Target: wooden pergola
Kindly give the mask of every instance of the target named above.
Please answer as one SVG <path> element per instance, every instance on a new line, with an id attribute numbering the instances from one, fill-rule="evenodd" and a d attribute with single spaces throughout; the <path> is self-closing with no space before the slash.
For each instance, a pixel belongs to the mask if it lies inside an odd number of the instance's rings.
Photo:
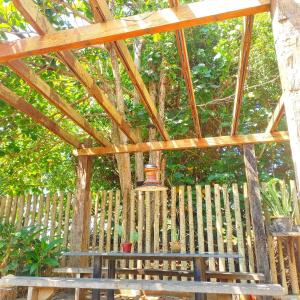
<path id="1" fill-rule="evenodd" d="M 14 41 L 1 42 L 0 61 L 9 67 L 67 117 L 83 129 L 99 145 L 95 148 L 67 132 L 21 97 L 0 83 L 0 98 L 27 115 L 69 144 L 75 147 L 74 154 L 78 156 L 76 205 L 73 229 L 73 250 L 82 250 L 86 248 L 88 236 L 84 233 L 88 227 L 86 215 L 89 208 L 90 181 L 92 166 L 92 157 L 97 155 L 168 150 L 244 145 L 244 155 L 251 207 L 253 214 L 253 224 L 255 233 L 256 253 L 258 271 L 269 277 L 269 267 L 262 254 L 266 252 L 266 240 L 262 217 L 254 144 L 290 141 L 299 192 L 300 160 L 300 44 L 299 0 L 233 0 L 229 1 L 209 0 L 180 5 L 178 0 L 169 0 L 170 8 L 163 9 L 120 19 L 114 19 L 105 0 L 90 0 L 94 16 L 95 23 L 81 27 L 57 31 L 39 9 L 32 0 L 13 0 L 14 5 L 39 35 Z M 184 30 L 186 28 L 243 16 L 244 24 L 232 119 L 231 132 L 229 136 L 205 137 L 205 133 L 201 130 L 201 117 L 198 113 L 192 81 Z M 175 30 L 176 41 L 193 121 L 195 136 L 179 140 L 171 140 L 144 82 L 136 66 L 124 40 L 148 34 L 152 34 Z M 254 15 L 269 11 L 272 15 L 272 23 L 283 93 L 265 131 L 260 133 L 243 135 L 238 135 L 238 126 L 243 97 L 243 90 L 246 77 Z M 111 43 L 124 66 L 148 114 L 161 136 L 161 140 L 152 142 L 139 142 L 132 127 L 129 123 L 109 100 L 105 93 L 97 84 L 95 79 L 83 67 L 72 52 L 72 50 L 105 43 Z M 102 132 L 98 131 L 21 59 L 33 55 L 42 55 L 53 51 L 57 56 L 70 70 L 123 133 L 128 137 L 130 144 L 122 145 L 113 145 Z M 277 131 L 278 125 L 285 111 L 289 131 Z"/>

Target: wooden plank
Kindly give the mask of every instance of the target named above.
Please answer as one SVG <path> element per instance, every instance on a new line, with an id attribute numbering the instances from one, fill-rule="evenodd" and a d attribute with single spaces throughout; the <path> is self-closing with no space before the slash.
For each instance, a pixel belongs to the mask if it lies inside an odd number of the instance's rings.
<path id="1" fill-rule="evenodd" d="M 99 232 L 99 252 L 103 252 L 104 250 L 104 231 L 106 212 L 107 192 L 108 191 L 102 191 L 101 196 L 101 209 L 100 213 Z M 119 227 L 119 210 L 120 200 L 118 200 L 119 204 L 118 207 L 116 202 L 115 219 L 115 226 L 118 225 Z M 118 227 L 115 227 L 116 232 L 118 233 Z M 119 199 L 119 194 L 118 197 Z M 116 201 L 117 203 L 117 198 Z"/>
<path id="2" fill-rule="evenodd" d="M 130 232 L 134 232 L 136 229 L 135 211 L 136 205 L 136 192 L 133 190 L 131 190 L 130 197 Z M 134 262 L 135 261 L 131 260 L 129 262 L 129 268 L 134 268 Z M 129 275 L 129 279 L 133 279 L 133 275 Z M 133 253 L 134 251 L 134 246 L 133 244 L 132 251 Z"/>
<path id="3" fill-rule="evenodd" d="M 46 287 L 69 288 L 78 288 L 101 289 L 140 290 L 148 291 L 150 290 L 167 291 L 184 292 L 188 291 L 191 293 L 210 293 L 225 294 L 266 295 L 283 296 L 283 290 L 280 285 L 270 284 L 252 284 L 209 282 L 196 282 L 192 281 L 180 282 L 180 283 L 172 281 L 157 280 L 153 281 L 145 280 L 129 280 L 109 279 L 83 278 L 62 278 L 40 277 L 7 277 L 1 279 L 0 282 L 1 286 L 8 285 L 19 286 Z"/>
<path id="4" fill-rule="evenodd" d="M 54 122 L 46 116 L 36 109 L 22 98 L 0 83 L 0 98 L 13 107 L 27 115 L 37 123 L 43 126 L 69 144 L 70 144 L 77 148 L 81 148 L 81 142 L 70 134 L 64 130 Z"/>
<path id="5" fill-rule="evenodd" d="M 108 205 L 107 218 L 107 222 L 106 239 L 106 252 L 108 252 L 112 251 L 111 247 L 112 231 L 112 227 L 113 201 L 113 192 L 111 189 L 108 194 Z"/>
<path id="6" fill-rule="evenodd" d="M 214 197 L 215 207 L 216 221 L 217 241 L 218 248 L 218 252 L 224 253 L 224 248 L 223 229 L 223 224 L 221 207 L 220 190 L 220 186 L 216 183 L 214 186 Z M 225 259 L 223 258 L 219 258 L 219 271 L 225 271 Z"/>
<path id="7" fill-rule="evenodd" d="M 172 187 L 171 190 L 171 208 L 170 212 L 171 216 L 171 241 L 176 241 L 175 237 L 177 237 L 177 233 L 176 218 L 176 199 L 177 201 L 176 187 Z M 171 263 L 171 269 L 174 270 L 176 269 L 176 263 L 177 262 L 173 261 Z M 173 276 L 173 279 L 176 279 L 176 277 L 174 278 Z"/>
<path id="8" fill-rule="evenodd" d="M 297 193 L 295 181 L 294 180 L 290 180 L 290 192 L 292 199 L 293 206 L 294 210 L 295 224 L 300 225 L 300 202 L 298 196 L 297 198 Z"/>
<path id="9" fill-rule="evenodd" d="M 20 198 L 20 202 L 18 210 L 17 224 L 16 225 L 17 230 L 21 229 L 21 228 L 23 224 L 23 217 L 24 211 L 25 199 L 24 195 L 21 195 Z M 4 199 L 3 197 L 2 202 Z"/>
<path id="10" fill-rule="evenodd" d="M 244 239 L 243 226 L 241 215 L 240 203 L 239 196 L 238 186 L 236 183 L 232 184 L 233 196 L 234 202 L 235 222 L 236 232 L 237 238 L 238 252 L 243 257 L 239 259 L 239 266 L 240 272 L 246 272 L 245 255 Z"/>
<path id="11" fill-rule="evenodd" d="M 179 233 L 181 249 L 181 253 L 186 253 L 186 226 L 185 207 L 185 186 L 181 185 L 179 188 Z M 186 262 L 181 262 L 181 268 L 182 270 L 186 270 L 187 269 L 187 265 Z"/>
<path id="12" fill-rule="evenodd" d="M 152 252 L 151 251 L 151 230 L 152 226 L 151 221 L 151 205 L 150 192 L 145 192 L 145 218 L 146 216 L 145 225 L 145 251 L 148 253 Z M 145 266 L 146 268 L 150 268 L 150 261 L 146 260 L 148 261 L 145 261 Z M 149 279 L 148 277 L 145 279 Z"/>
<path id="13" fill-rule="evenodd" d="M 57 210 L 57 200 L 58 196 L 55 192 L 52 198 L 51 215 L 50 235 L 50 239 L 53 239 L 56 232 L 56 228 Z"/>
<path id="14" fill-rule="evenodd" d="M 45 215 L 44 218 L 44 227 L 47 228 L 48 228 L 49 224 L 49 220 L 50 206 L 50 194 L 48 193 L 46 197 Z"/>
<path id="15" fill-rule="evenodd" d="M 58 108 L 62 113 L 68 117 L 97 141 L 101 144 L 105 146 L 110 145 L 110 142 L 104 137 L 102 133 L 93 128 L 91 124 L 86 120 L 64 99 L 30 68 L 26 64 L 20 60 L 15 60 L 7 63 L 8 66 L 15 72 L 33 88 L 38 92 L 44 96 L 47 100 Z"/>
<path id="16" fill-rule="evenodd" d="M 63 249 L 66 249 L 68 244 L 69 230 L 70 211 L 70 210 L 72 198 L 72 194 L 70 193 L 68 193 L 67 196 L 67 200 L 65 210 L 64 228 L 63 237 Z M 63 257 L 62 260 L 63 265 L 65 265 L 66 261 L 66 257 Z"/>
<path id="17" fill-rule="evenodd" d="M 28 194 L 26 198 L 27 198 L 26 205 L 26 210 L 25 214 L 24 227 L 28 226 L 29 222 L 29 221 L 31 206 L 32 195 Z"/>
<path id="18" fill-rule="evenodd" d="M 95 197 L 94 205 L 94 209 L 93 226 L 93 230 L 92 245 L 92 249 L 95 250 L 96 248 L 97 231 L 98 225 L 98 219 L 99 201 L 99 193 L 97 193 Z"/>
<path id="19" fill-rule="evenodd" d="M 203 217 L 203 209 L 202 204 L 203 206 L 203 200 L 201 187 L 200 185 L 196 185 L 196 192 L 197 210 L 197 230 L 198 246 L 198 250 L 199 252 L 203 252 L 205 251 L 204 242 L 205 241 L 204 237 L 204 233 L 203 224 L 204 224 Z"/>
<path id="20" fill-rule="evenodd" d="M 189 61 L 187 48 L 185 36 L 183 28 L 175 31 L 177 48 L 179 55 L 181 66 L 181 71 L 185 81 L 188 98 L 192 114 L 192 118 L 194 123 L 195 132 L 197 137 L 202 138 L 201 129 L 196 101 L 194 91 Z M 179 0 L 168 0 L 170 7 L 178 8 L 179 4 Z"/>
<path id="21" fill-rule="evenodd" d="M 119 224 L 120 204 L 120 192 L 118 189 L 115 194 L 115 199 L 114 216 L 114 227 L 113 244 L 113 251 L 117 252 L 119 249 L 119 240 L 118 236 Z"/>
<path id="22" fill-rule="evenodd" d="M 59 193 L 59 197 L 58 214 L 58 221 L 57 230 L 57 234 L 60 238 L 62 235 L 62 226 L 64 206 L 64 193 L 62 192 Z"/>
<path id="23" fill-rule="evenodd" d="M 80 156 L 82 155 L 93 156 L 109 154 L 131 153 L 138 152 L 146 152 L 164 150 L 173 150 L 205 148 L 217 147 L 232 146 L 247 144 L 254 144 L 278 142 L 285 142 L 289 141 L 288 133 L 283 131 L 284 132 L 268 133 L 270 134 L 264 133 L 243 135 L 237 136 L 227 136 L 213 137 L 197 139 L 188 139 L 165 141 L 161 141 L 141 143 L 136 144 L 124 145 L 105 147 L 100 147 L 80 149 L 74 150 L 72 154 Z"/>
<path id="24" fill-rule="evenodd" d="M 222 187 L 224 202 L 225 210 L 226 230 L 226 243 L 227 247 L 226 248 L 227 252 L 232 253 L 233 251 L 233 242 L 232 244 L 233 238 L 232 218 L 231 211 L 230 199 L 229 196 L 228 189 L 227 185 L 223 185 Z M 229 271 L 233 272 L 235 271 L 234 262 L 234 261 L 231 257 L 228 261 L 229 267 Z"/>
<path id="25" fill-rule="evenodd" d="M 152 100 L 150 95 L 142 78 L 126 45 L 125 41 L 116 41 L 111 44 L 115 49 L 127 72 L 140 96 L 140 99 L 146 109 L 154 124 L 165 140 L 169 140 L 170 139 L 157 110 L 155 106 L 155 102 Z M 113 17 L 105 0 L 90 0 L 95 20 L 98 23 L 104 23 L 113 20 Z"/>
<path id="26" fill-rule="evenodd" d="M 1 201 L 0 212 L 0 216 L 1 218 L 5 216 L 6 199 L 8 198 L 5 197 L 1 197 Z"/>
<path id="27" fill-rule="evenodd" d="M 68 49 L 82 48 L 88 46 L 136 37 L 141 35 L 176 30 L 188 27 L 206 24 L 227 19 L 250 15 L 270 10 L 270 0 L 233 0 L 229 3 L 221 3 L 217 0 L 208 0 L 182 5 L 175 9 L 169 8 L 159 10 L 155 12 L 150 12 L 117 20 L 83 26 L 78 28 L 63 30 L 56 32 L 51 32 L 42 36 L 33 37 L 2 43 L 0 51 L 0 62 L 4 62 L 26 56 L 42 54 Z M 20 0 L 14 0 L 14 4 L 21 12 L 24 17 L 29 21 L 42 18 L 38 15 L 33 15 L 28 18 L 24 9 L 24 4 L 28 4 L 28 0 L 24 2 L 22 6 L 23 10 L 20 9 Z"/>
<path id="28" fill-rule="evenodd" d="M 168 251 L 168 213 L 167 200 L 168 202 L 167 195 L 167 191 L 163 191 L 161 192 L 162 196 L 162 252 L 167 253 Z M 163 261 L 163 270 L 168 270 L 169 268 L 169 264 L 167 261 Z M 166 280 L 168 278 L 166 277 L 162 278 Z"/>
<path id="29" fill-rule="evenodd" d="M 138 213 L 137 219 L 138 217 L 137 224 L 137 229 L 139 237 L 137 244 L 137 251 L 138 253 L 142 253 L 143 251 L 143 234 L 144 216 L 144 199 L 143 194 L 142 192 L 138 192 L 138 196 L 137 211 L 138 209 L 137 215 Z M 138 260 L 137 263 L 137 268 L 142 268 L 142 260 Z M 139 279 L 141 279 L 141 276 L 138 276 Z"/>
<path id="30" fill-rule="evenodd" d="M 205 185 L 205 194 L 206 214 L 206 219 L 207 225 L 206 223 L 207 235 L 208 251 L 210 252 L 214 252 L 214 247 L 213 228 L 212 214 L 211 195 L 211 189 L 209 185 Z M 209 270 L 215 271 L 215 260 L 214 258 L 210 258 L 209 261 Z"/>
<path id="31" fill-rule="evenodd" d="M 5 218 L 5 222 L 9 222 L 11 213 L 11 210 L 13 198 L 12 196 L 7 196 L 5 211 L 4 216 Z"/>
<path id="32" fill-rule="evenodd" d="M 238 127 L 238 124 L 244 91 L 244 85 L 246 80 L 248 64 L 250 49 L 251 39 L 253 27 L 254 15 L 250 15 L 244 18 L 243 34 L 242 39 L 242 44 L 240 53 L 240 57 L 238 73 L 237 80 L 233 112 L 233 118 L 231 130 L 231 136 L 236 135 Z"/>
<path id="33" fill-rule="evenodd" d="M 15 196 L 13 198 L 11 211 L 11 215 L 10 222 L 11 224 L 15 224 L 16 214 L 17 212 L 18 198 L 19 197 Z"/>
<path id="34" fill-rule="evenodd" d="M 67 65 L 77 78 L 85 87 L 90 95 L 93 96 L 98 103 L 106 112 L 119 127 L 128 137 L 132 142 L 137 142 L 137 139 L 133 131 L 130 126 L 123 117 L 113 105 L 107 97 L 103 90 L 100 89 L 96 82 L 85 69 L 76 58 L 70 51 L 62 51 L 57 54 L 60 60 Z M 29 0 L 13 0 L 14 4 L 21 13 L 25 18 L 41 36 L 47 36 L 47 34 L 56 34 L 56 30 L 48 20 L 47 18 L 40 13 L 39 7 L 35 5 L 33 1 Z M 102 143 L 106 141 L 102 139 Z"/>
<path id="35" fill-rule="evenodd" d="M 294 246 L 294 242 L 292 239 L 288 239 L 287 244 L 287 254 L 289 266 L 290 283 L 291 285 L 292 292 L 294 295 L 298 295 L 299 293 L 299 288 L 298 273 L 297 269 L 295 253 Z"/>
<path id="36" fill-rule="evenodd" d="M 253 273 L 255 270 L 255 265 L 253 251 L 252 243 L 253 241 L 252 230 L 251 223 L 250 206 L 248 194 L 247 183 L 243 183 L 244 200 L 245 212 L 246 232 L 246 236 L 247 254 L 249 266 L 249 271 Z"/>
<path id="37" fill-rule="evenodd" d="M 44 202 L 45 198 L 43 194 L 42 193 L 39 197 L 38 206 L 37 223 L 38 225 L 42 225 L 42 221 L 44 206 Z M 63 211 L 63 208 L 62 209 Z"/>
<path id="38" fill-rule="evenodd" d="M 284 114 L 284 108 L 283 97 L 280 97 L 278 104 L 277 104 L 275 109 L 267 126 L 266 131 L 267 133 L 274 132 L 277 128 Z"/>
<path id="39" fill-rule="evenodd" d="M 278 256 L 280 271 L 281 280 L 281 284 L 287 293 L 288 293 L 288 287 L 287 283 L 286 272 L 285 261 L 283 253 L 283 245 L 281 239 L 277 240 L 278 252 Z M 272 283 L 277 283 L 278 281 L 276 268 L 276 264 L 275 255 L 274 256 L 274 261 L 272 256 L 270 256 L 270 261 L 271 267 Z M 272 269 L 272 265 L 275 265 L 275 273 Z M 271 236 L 272 242 L 274 244 L 273 238 Z M 275 276 L 276 274 L 276 278 Z"/>
<path id="40" fill-rule="evenodd" d="M 31 226 L 35 225 L 36 213 L 37 203 L 38 197 L 35 193 L 33 196 L 33 200 L 32 205 L 30 219 L 30 224 Z"/>
<path id="41" fill-rule="evenodd" d="M 191 253 L 195 253 L 195 245 L 194 228 L 194 219 L 193 214 L 194 210 L 193 209 L 192 194 L 192 190 L 191 186 L 187 186 L 188 205 L 188 215 L 189 233 L 189 252 Z"/>
<path id="42" fill-rule="evenodd" d="M 153 193 L 154 199 L 154 207 L 153 226 L 153 247 L 154 253 L 159 253 L 160 251 L 160 220 L 161 216 L 160 211 L 160 196 L 161 192 L 157 191 Z M 157 260 L 155 260 L 153 264 L 153 267 L 158 270 L 159 266 L 159 261 Z M 159 276 L 155 276 L 154 279 L 157 280 Z"/>

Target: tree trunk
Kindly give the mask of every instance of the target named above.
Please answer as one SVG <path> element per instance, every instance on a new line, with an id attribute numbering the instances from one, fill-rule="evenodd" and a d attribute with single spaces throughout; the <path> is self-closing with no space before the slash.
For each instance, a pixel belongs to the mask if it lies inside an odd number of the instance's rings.
<path id="1" fill-rule="evenodd" d="M 130 193 L 132 185 L 131 172 L 130 159 L 130 155 L 127 153 L 123 154 L 119 154 L 115 155 L 117 161 L 120 183 L 122 195 L 123 203 L 123 222 L 124 234 L 123 238 L 127 240 L 129 227 L 130 221 L 129 223 L 130 202 L 129 204 L 130 197 Z M 114 78 L 115 84 L 115 90 L 116 94 L 115 98 L 111 96 L 111 99 L 116 99 L 115 104 L 119 112 L 124 116 L 124 105 L 124 100 L 122 91 L 120 73 L 119 68 L 118 61 L 114 48 L 109 49 L 111 59 Z M 125 134 L 120 131 L 114 123 L 113 125 L 112 140 L 114 144 L 127 144 L 128 140 Z"/>
<path id="2" fill-rule="evenodd" d="M 139 153 L 135 153 L 135 178 L 137 182 L 141 182 L 144 181 L 144 157 L 142 152 L 137 152 Z M 141 60 L 141 56 L 143 44 L 143 39 L 139 38 L 136 38 L 134 44 L 134 62 L 136 66 L 138 71 L 140 71 Z M 141 131 L 138 127 L 136 130 L 136 135 L 138 139 L 139 142 L 142 142 Z M 138 92 L 135 89 L 135 95 L 134 99 L 135 103 L 139 103 L 140 101 Z"/>
<path id="3" fill-rule="evenodd" d="M 281 80 L 286 117 L 290 139 L 290 143 L 295 172 L 298 193 L 298 197 L 300 197 L 300 116 L 300 16 L 300 0 L 272 0 L 271 4 L 272 24 L 276 51 L 280 75 Z"/>

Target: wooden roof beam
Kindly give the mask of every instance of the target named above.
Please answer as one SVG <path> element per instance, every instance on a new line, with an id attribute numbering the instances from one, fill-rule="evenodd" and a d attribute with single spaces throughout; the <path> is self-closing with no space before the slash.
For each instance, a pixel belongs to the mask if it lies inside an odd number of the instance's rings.
<path id="1" fill-rule="evenodd" d="M 119 57 L 126 69 L 128 74 L 132 81 L 136 89 L 140 96 L 141 101 L 145 107 L 148 113 L 151 118 L 153 123 L 157 128 L 160 133 L 165 140 L 169 140 L 169 136 L 165 128 L 153 101 L 148 91 L 138 70 L 135 65 L 131 55 L 125 42 L 123 41 L 116 41 L 112 43 Z M 113 20 L 114 19 L 105 0 L 89 0 L 94 14 L 95 21 L 101 23 Z"/>
<path id="2" fill-rule="evenodd" d="M 77 148 L 81 148 L 82 144 L 78 139 L 70 134 L 64 130 L 53 121 L 36 109 L 22 98 L 0 83 L 0 98 L 16 109 L 22 112 L 28 116 L 36 122 L 43 126 L 69 144 Z"/>
<path id="3" fill-rule="evenodd" d="M 241 108 L 242 101 L 244 92 L 244 86 L 246 78 L 249 58 L 251 39 L 253 27 L 254 15 L 251 15 L 244 18 L 244 22 L 242 42 L 239 65 L 235 95 L 233 113 L 233 119 L 231 129 L 231 134 L 232 136 L 237 134 L 238 124 Z"/>
<path id="4" fill-rule="evenodd" d="M 71 51 L 59 51 L 57 54 L 60 60 L 67 65 L 77 78 L 85 87 L 90 95 L 95 98 L 99 105 L 101 105 L 106 112 L 122 131 L 126 134 L 130 141 L 137 142 L 137 139 L 130 125 L 112 104 L 107 97 L 94 80 L 80 63 Z M 41 36 L 37 38 L 44 38 L 48 35 L 59 34 L 45 16 L 41 14 L 38 7 L 30 0 L 13 0 L 13 3 L 25 18 Z M 65 35 L 63 39 L 67 40 L 69 36 Z"/>
<path id="5" fill-rule="evenodd" d="M 90 123 L 85 120 L 78 112 L 74 110 L 72 106 L 66 101 L 54 90 L 42 79 L 21 60 L 15 60 L 7 63 L 8 66 L 24 80 L 33 88 L 45 97 L 51 103 L 57 107 L 62 113 L 68 117 L 91 136 L 98 142 L 103 145 L 106 146 L 110 145 L 110 143 L 103 135 L 103 134 L 94 129 Z"/>
<path id="6" fill-rule="evenodd" d="M 184 31 L 183 29 L 180 29 L 175 32 L 176 36 L 177 49 L 178 49 L 181 64 L 183 76 L 185 81 L 188 95 L 189 103 L 191 109 L 194 126 L 197 138 L 201 138 L 202 136 L 201 129 L 198 112 L 196 102 L 193 85 L 192 81 L 190 68 L 187 49 Z M 179 0 L 169 0 L 169 5 L 172 7 L 179 7 Z"/>
<path id="7" fill-rule="evenodd" d="M 0 62 L 5 62 L 22 57 L 70 49 L 82 48 L 97 44 L 112 42 L 118 40 L 122 40 L 147 34 L 170 31 L 198 25 L 201 25 L 233 18 L 250 15 L 263 12 L 270 11 L 270 0 L 230 0 L 232 1 L 207 0 L 183 5 L 176 8 L 169 8 L 116 20 L 109 21 L 101 24 L 93 24 L 72 29 L 68 29 L 50 33 L 39 36 L 1 43 L 0 52 Z M 46 20 L 38 13 L 31 15 L 32 21 L 44 22 Z M 18 7 L 18 3 L 22 3 L 27 6 L 29 1 L 21 0 L 14 0 L 15 5 Z"/>
<path id="8" fill-rule="evenodd" d="M 267 126 L 266 133 L 274 132 L 277 128 L 283 116 L 285 111 L 284 108 L 284 104 L 283 97 L 282 95 L 275 109 Z"/>
<path id="9" fill-rule="evenodd" d="M 80 156 L 80 155 L 95 156 L 110 154 L 130 153 L 139 152 L 146 152 L 164 150 L 171 150 L 194 149 L 217 147 L 234 146 L 246 144 L 255 144 L 277 142 L 285 142 L 289 141 L 289 137 L 286 131 L 281 132 L 267 133 L 252 134 L 236 136 L 220 136 L 216 137 L 200 138 L 165 141 L 161 141 L 142 143 L 126 145 L 103 147 L 80 149 L 74 151 L 74 154 Z"/>

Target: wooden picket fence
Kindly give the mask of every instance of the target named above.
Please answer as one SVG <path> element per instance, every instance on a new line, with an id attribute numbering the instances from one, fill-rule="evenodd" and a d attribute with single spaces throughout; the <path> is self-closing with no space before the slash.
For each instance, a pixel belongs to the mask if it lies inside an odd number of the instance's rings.
<path id="1" fill-rule="evenodd" d="M 186 186 L 172 187 L 169 191 L 157 192 L 140 192 L 132 191 L 131 195 L 128 221 L 127 215 L 123 213 L 123 204 L 119 190 L 101 191 L 92 195 L 92 204 L 90 216 L 90 249 L 101 251 L 120 251 L 120 227 L 126 227 L 138 232 L 138 241 L 134 247 L 136 252 L 151 252 L 170 251 L 169 243 L 177 234 L 181 245 L 181 252 L 213 251 L 224 252 L 238 251 L 243 257 L 237 260 L 222 258 L 218 259 L 210 258 L 208 264 L 210 270 L 245 272 L 256 272 L 254 241 L 247 188 L 246 184 L 232 184 L 231 186 L 214 184 L 213 186 Z M 0 216 L 11 223 L 15 223 L 17 228 L 37 224 L 47 226 L 49 237 L 59 236 L 63 237 L 63 249 L 68 246 L 70 227 L 73 214 L 73 195 L 60 192 L 52 195 L 29 195 L 16 197 L 9 196 L 1 198 L 0 209 Z M 300 247 L 298 243 L 298 252 L 288 259 L 288 248 L 281 242 L 268 235 L 268 244 L 272 281 L 281 284 L 293 293 L 299 293 L 299 252 Z M 300 225 L 300 205 L 296 195 L 295 182 L 290 180 L 290 190 L 295 208 L 295 221 Z M 165 262 L 161 266 L 158 261 L 153 263 L 151 267 L 167 269 L 172 268 L 190 269 L 191 265 L 185 262 L 179 266 L 172 263 Z M 149 268 L 151 262 L 145 261 L 145 267 Z M 141 267 L 143 262 L 139 261 L 136 267 Z M 128 267 L 133 267 L 132 261 Z"/>

